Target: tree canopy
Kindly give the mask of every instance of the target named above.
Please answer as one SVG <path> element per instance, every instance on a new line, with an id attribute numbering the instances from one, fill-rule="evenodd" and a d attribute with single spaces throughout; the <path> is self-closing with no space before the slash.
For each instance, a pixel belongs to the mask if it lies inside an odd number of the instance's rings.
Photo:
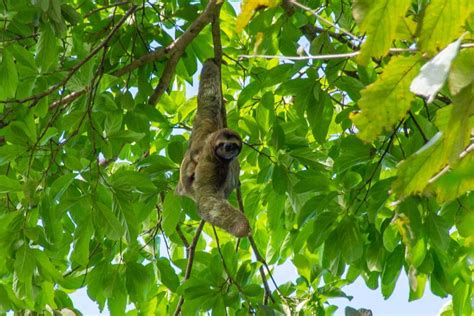
<path id="1" fill-rule="evenodd" d="M 474 3 L 469 0 L 245 0 L 240 4 L 214 0 L 126 1 L 102 0 L 3 0 L 0 6 L 0 312 L 78 313 L 68 294 L 86 286 L 89 297 L 114 315 L 130 314 L 183 315 L 210 313 L 214 315 L 331 315 L 338 308 L 330 303 L 333 297 L 346 297 L 343 287 L 361 277 L 369 289 L 378 289 L 389 299 L 401 272 L 408 275 L 410 289 L 406 300 L 420 299 L 427 287 L 436 295 L 453 299 L 443 315 L 471 315 L 474 232 L 474 157 Z M 249 217 L 253 238 L 239 239 L 200 221 L 194 202 L 174 193 L 196 106 L 196 90 L 201 62 L 222 52 L 222 84 L 229 126 L 241 135 L 245 144 L 239 157 L 241 164 L 241 189 L 229 199 Z M 275 284 L 271 273 L 288 260 L 297 268 L 298 279 L 284 284 Z"/>

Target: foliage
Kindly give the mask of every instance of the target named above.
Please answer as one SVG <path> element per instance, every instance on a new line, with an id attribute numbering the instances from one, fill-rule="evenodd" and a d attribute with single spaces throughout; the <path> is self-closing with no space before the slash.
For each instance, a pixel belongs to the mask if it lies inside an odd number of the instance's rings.
<path id="1" fill-rule="evenodd" d="M 453 299 L 442 315 L 471 315 L 474 230 L 474 163 L 472 133 L 474 126 L 474 85 L 473 50 L 474 6 L 470 0 L 389 0 L 269 1 L 244 1 L 241 17 L 237 18 L 236 4 L 185 0 L 112 2 L 99 0 L 7 0 L 0 2 L 0 170 L 0 314 L 9 311 L 64 312 L 75 310 L 69 294 L 83 286 L 102 310 L 106 305 L 113 315 L 123 315 L 128 304 L 133 304 L 130 314 L 171 315 L 182 305 L 182 315 L 211 311 L 213 315 L 281 314 L 330 315 L 337 309 L 331 303 L 332 297 L 346 297 L 343 287 L 361 277 L 371 289 L 379 288 L 387 299 L 392 293 L 400 273 L 408 273 L 410 285 L 409 301 L 421 298 L 428 283 L 433 294 Z M 206 224 L 201 235 L 196 207 L 191 200 L 175 196 L 174 189 L 196 106 L 196 90 L 201 62 L 215 55 L 211 20 L 219 9 L 223 54 L 222 78 L 229 126 L 240 133 L 246 144 L 240 156 L 243 207 L 251 223 L 255 245 L 246 238 L 239 240 Z M 269 272 L 290 259 L 300 276 L 269 293 L 265 287 L 272 284 Z M 254 245 L 264 258 L 251 256 Z M 459 38 L 447 53 L 438 53 Z M 265 59 L 251 54 L 276 55 Z M 429 96 L 429 103 L 415 93 Z M 238 204 L 234 194 L 230 202 Z"/>

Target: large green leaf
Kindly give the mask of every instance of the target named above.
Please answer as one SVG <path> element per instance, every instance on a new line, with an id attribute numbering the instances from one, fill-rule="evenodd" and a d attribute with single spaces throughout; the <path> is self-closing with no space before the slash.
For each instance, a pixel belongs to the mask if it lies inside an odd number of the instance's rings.
<path id="1" fill-rule="evenodd" d="M 0 175 L 0 193 L 7 193 L 18 192 L 22 190 L 22 187 L 19 181 L 17 180 L 4 175 Z"/>
<path id="2" fill-rule="evenodd" d="M 58 51 L 57 41 L 52 28 L 50 24 L 46 23 L 42 23 L 40 30 L 40 36 L 38 42 L 36 53 L 36 61 L 40 69 L 43 73 L 50 70 L 55 67 L 58 61 L 59 49 Z"/>
<path id="3" fill-rule="evenodd" d="M 18 84 L 18 75 L 16 66 L 13 57 L 8 50 L 3 50 L 2 56 L 2 60 L 0 64 L 0 100 L 3 100 L 16 97 L 15 96 Z"/>
<path id="4" fill-rule="evenodd" d="M 167 235 L 171 235 L 175 232 L 177 224 L 178 224 L 182 214 L 180 204 L 180 199 L 174 191 L 169 191 L 166 195 L 163 204 L 163 216 L 162 227 L 164 231 Z"/>
<path id="5" fill-rule="evenodd" d="M 410 103 L 414 99 L 414 95 L 410 93 L 408 89 L 413 78 L 418 73 L 419 65 L 419 57 L 415 56 L 406 57 L 394 57 L 386 67 L 379 79 L 361 92 L 362 96 L 358 104 L 361 112 L 352 117 L 354 123 L 360 131 L 357 135 L 363 140 L 371 142 L 384 131 L 389 131 L 398 122 L 403 118 L 410 107 Z"/>

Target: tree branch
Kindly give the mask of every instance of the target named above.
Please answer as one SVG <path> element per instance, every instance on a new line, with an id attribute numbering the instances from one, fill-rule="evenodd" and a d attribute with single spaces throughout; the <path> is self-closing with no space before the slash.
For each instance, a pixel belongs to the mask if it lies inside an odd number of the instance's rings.
<path id="1" fill-rule="evenodd" d="M 216 10 L 221 5 L 217 5 L 217 0 L 210 0 L 206 8 L 202 13 L 180 37 L 166 48 L 165 51 L 170 51 L 170 57 L 154 92 L 150 98 L 148 103 L 151 105 L 155 105 L 169 86 L 177 65 L 185 49 L 188 45 L 202 30 L 207 24 L 211 22 L 215 14 Z"/>
<path id="2" fill-rule="evenodd" d="M 176 51 L 181 51 L 179 58 L 180 57 L 189 43 L 193 40 L 212 19 L 214 13 L 217 6 L 216 4 L 216 0 L 211 0 L 203 12 L 179 38 L 166 47 L 158 49 L 152 52 L 142 56 L 131 63 L 113 72 L 112 75 L 119 77 L 132 71 L 144 65 L 171 55 Z M 50 110 L 63 105 L 69 104 L 87 92 L 91 88 L 88 86 L 81 90 L 75 91 L 65 96 L 60 100 L 54 102 L 49 106 Z M 70 79 L 69 75 L 63 81 L 47 90 L 47 91 L 41 94 L 43 97 L 53 92 Z M 26 102 L 37 98 L 38 96 L 29 97 L 28 100 L 22 100 L 3 102 L 4 103 Z M 75 73 L 85 62 L 89 61 L 92 56 L 80 64 L 74 71 Z M 98 48 L 103 46 L 108 43 L 104 41 Z M 133 13 L 129 11 L 125 14 L 127 16 Z M 165 86 L 166 82 L 163 81 L 161 86 Z M 115 29 L 111 31 L 111 34 L 116 32 Z M 119 21 L 119 25 L 124 22 L 121 22 L 124 18 Z M 133 7 L 135 11 L 138 7 Z M 159 96 L 156 101 L 157 103 Z M 170 80 L 170 78 L 165 80 Z"/>
<path id="3" fill-rule="evenodd" d="M 205 221 L 203 220 L 202 219 L 197 229 L 194 237 L 188 251 L 188 260 L 185 273 L 184 280 L 185 281 L 189 279 L 190 277 L 194 259 L 195 249 L 203 228 Z M 176 309 L 174 313 L 174 316 L 176 316 L 180 315 L 182 306 L 184 302 L 184 298 L 185 297 L 181 296 L 178 302 Z"/>
<path id="4" fill-rule="evenodd" d="M 131 15 L 135 12 L 138 6 L 132 6 L 118 22 L 113 28 L 104 40 L 97 46 L 81 61 L 68 70 L 68 73 L 65 78 L 58 83 L 52 86 L 47 90 L 35 95 L 22 99 L 18 100 L 0 101 L 0 103 L 24 103 L 30 101 L 35 101 L 29 106 L 31 107 L 35 105 L 39 100 L 57 90 L 61 87 L 65 85 L 80 68 L 97 54 L 102 48 L 106 46 L 115 34 L 120 28 L 128 18 Z M 86 88 L 79 91 L 83 91 L 79 94 L 78 91 L 71 93 L 76 94 L 74 98 L 69 95 L 66 96 L 62 99 L 73 100 L 85 93 L 88 89 Z"/>

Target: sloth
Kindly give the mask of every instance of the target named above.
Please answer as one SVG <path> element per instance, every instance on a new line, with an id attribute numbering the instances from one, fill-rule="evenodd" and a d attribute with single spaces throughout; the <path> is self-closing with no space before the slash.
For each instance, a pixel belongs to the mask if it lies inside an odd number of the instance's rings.
<path id="1" fill-rule="evenodd" d="M 211 58 L 204 63 L 199 84 L 197 113 L 194 121 L 188 149 L 183 159 L 180 170 L 180 179 L 176 190 L 178 194 L 188 196 L 197 202 L 199 216 L 206 221 L 223 229 L 237 237 L 248 236 L 250 231 L 248 220 L 244 215 L 227 201 L 228 196 L 239 184 L 239 177 L 240 167 L 237 159 L 242 147 L 241 137 L 234 131 L 226 127 L 226 115 L 222 100 L 219 68 Z"/>

